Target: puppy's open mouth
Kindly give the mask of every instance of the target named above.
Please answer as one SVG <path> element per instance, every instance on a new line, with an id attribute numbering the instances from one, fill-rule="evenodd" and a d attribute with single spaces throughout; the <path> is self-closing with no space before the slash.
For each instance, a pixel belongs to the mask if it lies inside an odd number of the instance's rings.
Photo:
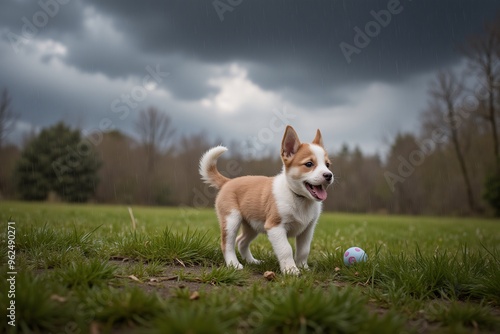
<path id="1" fill-rule="evenodd" d="M 326 199 L 327 198 L 327 194 L 326 189 L 322 186 L 324 185 L 313 185 L 307 182 L 304 182 L 306 188 L 314 198 L 320 201 L 322 201 Z"/>

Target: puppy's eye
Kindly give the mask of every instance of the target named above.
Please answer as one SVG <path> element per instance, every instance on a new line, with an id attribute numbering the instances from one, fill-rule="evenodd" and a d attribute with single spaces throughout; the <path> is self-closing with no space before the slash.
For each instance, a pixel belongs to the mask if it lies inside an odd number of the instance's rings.
<path id="1" fill-rule="evenodd" d="M 326 162 L 326 167 L 329 168 L 330 167 L 330 163 Z"/>
<path id="2" fill-rule="evenodd" d="M 313 167 L 314 164 L 312 162 L 308 162 L 304 164 L 306 165 L 305 166 L 309 168 Z"/>

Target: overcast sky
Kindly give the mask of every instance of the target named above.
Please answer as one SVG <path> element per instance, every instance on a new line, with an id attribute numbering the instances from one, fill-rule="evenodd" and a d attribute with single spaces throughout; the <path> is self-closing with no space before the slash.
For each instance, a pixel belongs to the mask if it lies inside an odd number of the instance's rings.
<path id="1" fill-rule="evenodd" d="M 337 150 L 342 143 L 361 146 L 362 151 L 383 153 L 387 148 L 383 138 L 391 138 L 399 131 L 419 131 L 419 113 L 426 107 L 428 83 L 440 68 L 463 67 L 463 60 L 455 48 L 469 35 L 480 32 L 485 19 L 492 21 L 500 8 L 499 0 L 415 0 L 275 1 L 237 0 L 195 1 L 180 0 L 157 1 L 1 0 L 0 5 L 0 88 L 9 88 L 14 110 L 22 115 L 12 139 L 20 138 L 23 131 L 48 126 L 60 120 L 79 127 L 87 132 L 110 125 L 134 136 L 134 124 L 139 110 L 152 106 L 172 116 L 178 135 L 206 132 L 211 138 L 221 138 L 224 142 L 252 140 L 271 146 L 280 146 L 283 123 L 293 124 L 304 141 L 312 140 L 316 128 L 320 128 L 330 149 Z"/>

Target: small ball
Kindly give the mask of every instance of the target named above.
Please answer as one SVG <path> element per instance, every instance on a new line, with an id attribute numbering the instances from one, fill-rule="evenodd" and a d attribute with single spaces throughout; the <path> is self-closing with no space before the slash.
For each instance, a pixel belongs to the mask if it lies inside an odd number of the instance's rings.
<path id="1" fill-rule="evenodd" d="M 367 260 L 367 256 L 364 250 L 358 247 L 352 247 L 348 249 L 347 249 L 345 253 L 344 254 L 344 265 L 349 266 L 357 262 L 363 262 Z"/>

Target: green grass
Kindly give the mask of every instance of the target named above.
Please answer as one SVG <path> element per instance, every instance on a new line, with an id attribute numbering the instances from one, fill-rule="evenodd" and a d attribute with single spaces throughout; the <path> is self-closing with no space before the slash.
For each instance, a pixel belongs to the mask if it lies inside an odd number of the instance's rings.
<path id="1" fill-rule="evenodd" d="M 56 332 L 63 328 L 72 321 L 73 315 L 76 314 L 78 302 L 59 302 L 53 298 L 54 294 L 58 296 L 67 292 L 64 288 L 43 275 L 35 276 L 28 272 L 24 272 L 20 271 L 16 278 L 16 290 L 15 296 L 17 324 L 16 328 L 7 327 L 7 321 L 2 321 L 1 327 L 3 332 L 7 329 L 12 332 Z M 0 284 L 2 290 L 2 294 L 0 298 L 0 305 L 2 310 L 6 310 L 8 303 L 7 296 L 3 292 L 8 290 L 3 278 Z"/>
<path id="2" fill-rule="evenodd" d="M 198 277 L 191 275 L 185 275 L 182 271 L 179 277 L 180 280 L 195 282 L 207 283 L 214 285 L 244 285 L 248 279 L 248 275 L 245 271 L 223 266 L 219 267 L 215 267 L 208 270 L 202 272 Z"/>
<path id="3" fill-rule="evenodd" d="M 160 260 L 169 262 L 172 264 L 177 263 L 183 265 L 205 264 L 209 263 L 215 259 L 222 259 L 218 251 L 213 248 L 213 240 L 209 239 L 206 233 L 188 230 L 184 232 L 174 232 L 171 227 L 166 227 L 163 231 L 157 232 L 152 235 L 135 231 L 129 233 L 125 233 L 115 242 L 116 247 L 113 251 L 119 256 L 123 256 L 145 261 L 156 261 Z"/>
<path id="4" fill-rule="evenodd" d="M 288 332 L 297 333 L 319 332 L 324 333 L 350 333 L 375 332 L 398 333 L 402 330 L 402 319 L 391 314 L 384 316 L 378 316 L 371 314 L 365 306 L 366 299 L 359 291 L 348 287 L 341 290 L 333 286 L 328 289 L 313 288 L 308 284 L 302 284 L 295 282 L 282 289 L 279 294 L 273 293 L 263 296 L 256 301 L 256 308 L 263 317 L 257 322 L 256 333 Z"/>
<path id="5" fill-rule="evenodd" d="M 1 332 L 88 332 L 96 328 L 103 332 L 200 333 L 303 333 L 316 331 L 326 333 L 458 333 L 465 332 L 492 333 L 500 331 L 500 221 L 474 218 L 385 216 L 324 213 L 316 230 L 309 261 L 310 269 L 297 278 L 281 275 L 278 263 L 265 236 L 259 236 L 251 246 L 253 254 L 264 262 L 257 265 L 248 265 L 241 271 L 225 267 L 219 247 L 219 229 L 214 210 L 133 207 L 138 227 L 133 231 L 127 207 L 115 206 L 4 202 L 0 204 L 0 245 L 3 255 L 0 269 L 4 277 L 7 270 L 7 221 L 16 221 L 16 303 L 17 327 L 11 328 L 5 321 L 0 324 Z M 360 246 L 368 253 L 368 261 L 348 268 L 343 264 L 342 253 L 351 246 Z M 0 283 L 0 308 L 6 309 L 10 301 L 7 297 L 8 285 L 5 278 Z M 267 281 L 261 275 L 268 270 L 277 272 L 276 280 Z"/>
<path id="6" fill-rule="evenodd" d="M 145 324 L 161 314 L 164 306 L 162 300 L 154 294 L 147 293 L 137 286 L 134 286 L 127 289 L 100 289 L 93 291 L 86 298 L 88 313 L 94 313 L 94 319 L 108 329 L 110 329 L 118 324 L 132 326 L 136 324 Z"/>
<path id="7" fill-rule="evenodd" d="M 115 267 L 107 262 L 97 259 L 90 259 L 87 260 L 70 263 L 66 268 L 58 268 L 57 275 L 63 285 L 69 288 L 80 287 L 91 287 L 95 285 L 107 283 L 114 277 Z"/>

